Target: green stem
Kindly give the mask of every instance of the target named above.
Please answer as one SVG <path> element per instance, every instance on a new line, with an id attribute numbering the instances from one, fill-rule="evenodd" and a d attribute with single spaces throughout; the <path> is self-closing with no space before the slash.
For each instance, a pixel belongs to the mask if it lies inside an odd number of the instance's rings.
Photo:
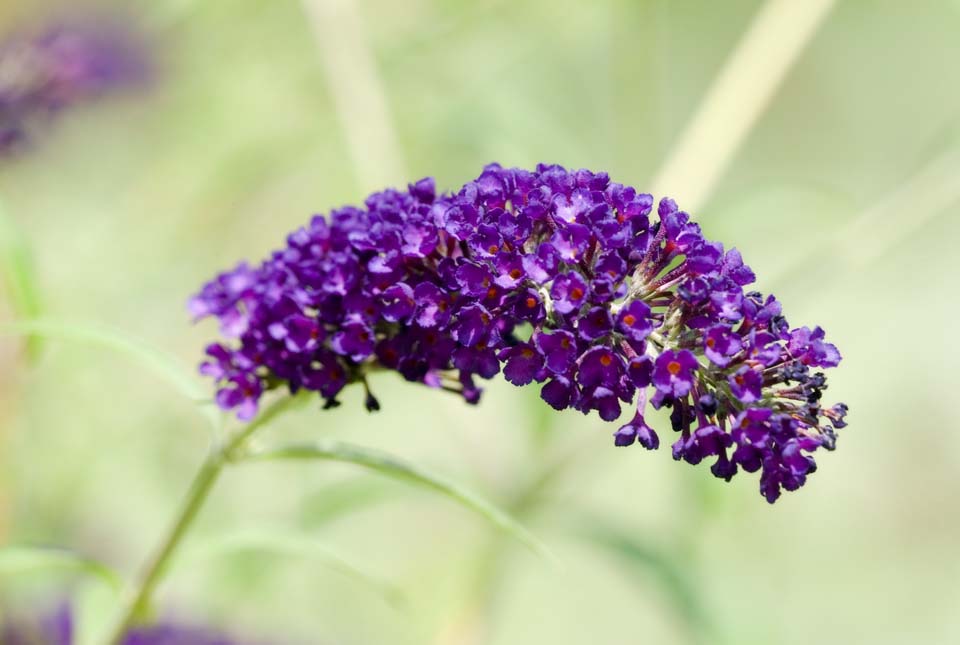
<path id="1" fill-rule="evenodd" d="M 172 556 L 204 504 L 219 476 L 225 463 L 223 450 L 213 450 L 204 461 L 193 481 L 182 507 L 167 535 L 145 569 L 144 573 L 130 594 L 126 607 L 111 636 L 107 642 L 112 645 L 119 645 L 130 628 L 145 612 L 149 605 L 154 591 L 171 564 Z"/>
<path id="2" fill-rule="evenodd" d="M 141 617 L 149 606 L 154 592 L 169 568 L 174 554 L 208 497 L 224 466 L 243 450 L 246 443 L 256 431 L 281 414 L 307 401 L 307 397 L 302 395 L 282 398 L 266 409 L 254 420 L 223 444 L 216 444 L 203 462 L 173 523 L 161 545 L 146 566 L 142 575 L 130 591 L 121 616 L 106 643 L 110 645 L 119 645 L 127 632 Z"/>

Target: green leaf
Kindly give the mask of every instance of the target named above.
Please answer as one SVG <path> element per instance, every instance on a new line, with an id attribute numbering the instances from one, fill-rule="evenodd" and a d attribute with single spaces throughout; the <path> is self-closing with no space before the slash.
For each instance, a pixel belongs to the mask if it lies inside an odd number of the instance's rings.
<path id="1" fill-rule="evenodd" d="M 292 444 L 276 448 L 255 450 L 238 457 L 243 461 L 288 460 L 328 460 L 354 464 L 374 471 L 386 476 L 438 492 L 473 511 L 514 537 L 538 554 L 552 560 L 552 556 L 545 546 L 511 516 L 483 498 L 439 476 L 381 451 L 331 440 Z"/>
<path id="2" fill-rule="evenodd" d="M 195 540 L 176 557 L 175 566 L 184 565 L 206 566 L 202 563 L 216 558 L 244 556 L 254 553 L 271 555 L 277 557 L 290 557 L 301 558 L 337 572 L 369 589 L 393 606 L 402 608 L 406 603 L 403 593 L 396 586 L 360 569 L 334 553 L 309 536 L 277 529 L 250 529 L 205 539 Z"/>
<path id="3" fill-rule="evenodd" d="M 388 486 L 380 481 L 364 477 L 328 485 L 305 496 L 301 504 L 299 516 L 301 525 L 311 529 L 330 524 L 345 516 L 371 506 L 387 501 L 391 494 Z"/>
<path id="4" fill-rule="evenodd" d="M 14 314 L 21 319 L 30 319 L 38 317 L 41 311 L 40 299 L 37 287 L 37 280 L 33 266 L 33 261 L 26 238 L 0 202 L 0 274 Z M 40 336 L 30 335 L 27 338 L 27 352 L 30 359 L 37 358 L 41 349 Z"/>
<path id="5" fill-rule="evenodd" d="M 14 576 L 28 574 L 34 574 L 39 571 L 88 575 L 99 579 L 115 592 L 120 592 L 121 580 L 114 571 L 102 563 L 65 549 L 25 545 L 11 545 L 0 548 L 0 582 Z"/>
<path id="6" fill-rule="evenodd" d="M 205 403 L 209 401 L 209 394 L 180 362 L 177 358 L 140 340 L 108 327 L 93 323 L 83 323 L 52 319 L 34 319 L 15 322 L 0 326 L 0 334 L 20 334 L 71 341 L 101 346 L 121 353 L 169 383 L 177 390 L 196 403 Z M 213 406 L 205 405 L 204 413 L 216 428 L 219 423 L 219 414 Z"/>
<path id="7" fill-rule="evenodd" d="M 663 548 L 648 541 L 641 535 L 613 527 L 605 520 L 583 513 L 578 516 L 574 533 L 592 545 L 598 547 L 630 566 L 631 577 L 644 589 L 649 589 L 651 585 L 663 593 L 687 628 L 695 642 L 706 642 L 708 636 L 715 641 L 717 635 L 704 603 L 695 584 L 678 558 Z"/>

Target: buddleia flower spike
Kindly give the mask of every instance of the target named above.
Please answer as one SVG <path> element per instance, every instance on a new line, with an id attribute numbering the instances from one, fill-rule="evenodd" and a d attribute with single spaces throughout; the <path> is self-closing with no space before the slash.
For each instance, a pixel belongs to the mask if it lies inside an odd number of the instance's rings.
<path id="1" fill-rule="evenodd" d="M 607 174 L 540 164 L 533 172 L 492 165 L 454 193 L 437 193 L 432 178 L 370 195 L 362 206 L 338 208 L 288 235 L 286 245 L 257 265 L 242 263 L 208 283 L 188 304 L 195 318 L 216 317 L 225 340 L 209 346 L 200 371 L 216 380 L 218 405 L 251 420 L 265 391 L 280 387 L 315 391 L 332 406 L 343 388 L 375 369 L 395 370 L 408 380 L 456 393 L 472 404 L 481 398 L 477 381 L 500 373 L 514 385 L 541 384 L 541 398 L 556 410 L 572 408 L 613 422 L 629 407 L 628 421 L 613 433 L 616 446 L 659 447 L 659 434 L 645 421 L 647 408 L 669 408 L 672 427 L 679 435 L 672 447 L 673 458 L 695 464 L 710 458 L 712 474 L 729 481 L 739 470 L 760 471 L 760 491 L 771 503 L 785 490 L 798 489 L 816 468 L 812 452 L 834 448 L 836 429 L 845 426 L 846 405 L 823 406 L 824 370 L 838 365 L 841 356 L 820 328 L 790 327 L 776 298 L 746 289 L 756 279 L 737 251 L 705 238 L 699 226 L 668 197 L 661 200 L 610 180 Z M 380 408 L 368 389 L 367 408 Z"/>

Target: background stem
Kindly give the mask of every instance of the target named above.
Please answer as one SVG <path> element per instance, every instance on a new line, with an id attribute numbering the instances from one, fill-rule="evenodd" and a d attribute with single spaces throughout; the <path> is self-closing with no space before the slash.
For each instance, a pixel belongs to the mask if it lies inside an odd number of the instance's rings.
<path id="1" fill-rule="evenodd" d="M 128 630 L 142 615 L 150 603 L 153 593 L 169 566 L 173 555 L 209 495 L 225 464 L 242 452 L 247 442 L 258 430 L 278 416 L 309 401 L 308 393 L 303 389 L 298 395 L 282 397 L 265 409 L 253 420 L 238 431 L 225 443 L 215 443 L 194 479 L 183 504 L 173 524 L 155 555 L 150 560 L 138 582 L 131 588 L 125 608 L 107 643 L 111 645 L 119 645 Z"/>
<path id="2" fill-rule="evenodd" d="M 205 460 L 195 477 L 176 520 L 155 554 L 151 559 L 138 583 L 133 589 L 121 618 L 108 641 L 112 645 L 119 645 L 128 630 L 148 607 L 154 591 L 170 564 L 171 557 L 203 505 L 219 476 L 224 463 L 223 451 L 218 449 L 212 451 Z"/>

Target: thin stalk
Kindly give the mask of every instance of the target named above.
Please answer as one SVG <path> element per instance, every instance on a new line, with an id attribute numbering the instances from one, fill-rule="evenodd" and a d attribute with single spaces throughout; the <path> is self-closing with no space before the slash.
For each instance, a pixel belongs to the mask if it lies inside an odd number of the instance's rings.
<path id="1" fill-rule="evenodd" d="M 124 611 L 107 643 L 114 645 L 119 645 L 130 628 L 149 606 L 153 593 L 169 567 L 174 553 L 202 507 L 219 476 L 225 463 L 222 450 L 212 450 L 205 460 L 195 477 L 179 513 L 156 553 L 151 559 L 137 585 L 132 589 Z"/>
<path id="2" fill-rule="evenodd" d="M 396 130 L 386 87 L 379 71 L 374 52 L 369 40 L 361 13 L 354 0 L 301 0 L 314 39 L 346 141 L 348 150 L 358 182 L 366 188 L 378 188 L 401 181 L 406 175 L 402 150 Z"/>
<path id="3" fill-rule="evenodd" d="M 123 612 L 106 643 L 110 645 L 119 645 L 127 632 L 143 614 L 150 604 L 154 592 L 168 570 L 174 555 L 203 506 L 226 464 L 242 451 L 255 432 L 281 414 L 306 402 L 305 391 L 297 396 L 285 397 L 264 410 L 258 417 L 232 436 L 226 443 L 215 443 L 193 480 L 188 493 L 163 541 L 144 569 L 143 573 L 128 593 Z"/>
<path id="4" fill-rule="evenodd" d="M 755 16 L 750 26 L 726 61 L 652 183 L 654 194 L 683 194 L 685 208 L 695 212 L 705 203 L 736 153 L 768 106 L 794 64 L 811 41 L 836 0 L 767 0 Z"/>

